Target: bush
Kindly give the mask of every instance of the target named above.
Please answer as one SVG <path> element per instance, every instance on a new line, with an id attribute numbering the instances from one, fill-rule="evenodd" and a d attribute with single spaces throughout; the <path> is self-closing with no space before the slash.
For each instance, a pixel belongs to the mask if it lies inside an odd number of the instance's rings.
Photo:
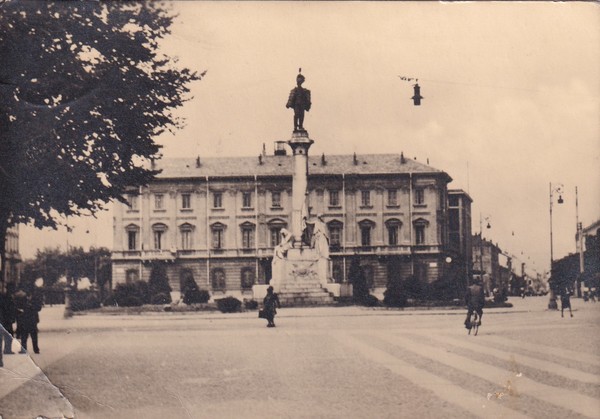
<path id="1" fill-rule="evenodd" d="M 112 298 L 115 304 L 111 304 L 109 305 L 126 306 L 138 306 L 150 302 L 148 284 L 143 281 L 137 281 L 133 283 L 119 284 L 114 289 Z"/>
<path id="2" fill-rule="evenodd" d="M 78 291 L 71 294 L 71 310 L 75 312 L 93 309 L 100 307 L 100 301 L 98 297 L 94 292 L 90 291 Z"/>
<path id="3" fill-rule="evenodd" d="M 360 304 L 364 304 L 364 301 L 370 297 L 370 293 L 365 274 L 363 269 L 360 265 L 360 261 L 358 257 L 353 257 L 351 263 L 349 270 L 349 275 L 348 277 L 349 281 L 353 286 L 353 297 L 355 302 Z"/>
<path id="4" fill-rule="evenodd" d="M 227 297 L 220 299 L 216 300 L 217 308 L 223 313 L 230 313 L 237 312 L 241 311 L 241 301 L 233 297 Z"/>
<path id="5" fill-rule="evenodd" d="M 428 297 L 427 288 L 425 284 L 421 283 L 418 278 L 414 276 L 409 276 L 403 285 L 403 287 L 407 298 L 414 299 L 424 300 Z"/>
<path id="6" fill-rule="evenodd" d="M 384 293 L 384 304 L 389 307 L 405 307 L 407 303 L 407 299 L 405 291 L 401 279 L 389 279 L 386 290 Z"/>
<path id="7" fill-rule="evenodd" d="M 183 302 L 188 305 L 192 304 L 196 304 L 205 303 L 209 301 L 210 295 L 208 291 L 199 289 L 198 286 L 194 280 L 193 276 L 188 276 L 185 280 L 182 286 Z"/>
<path id="8" fill-rule="evenodd" d="M 254 300 L 245 300 L 244 304 L 246 309 L 249 310 L 256 310 L 258 307 L 258 302 Z"/>
<path id="9" fill-rule="evenodd" d="M 159 294 L 156 294 L 151 297 L 150 304 L 157 305 L 170 304 L 172 300 L 170 294 L 161 293 L 157 293 Z"/>
<path id="10" fill-rule="evenodd" d="M 156 263 L 152 268 L 148 285 L 149 291 L 152 296 L 159 294 L 169 294 L 172 290 L 169 284 L 165 266 L 164 263 Z"/>
<path id="11" fill-rule="evenodd" d="M 362 305 L 369 307 L 375 307 L 379 305 L 379 301 L 377 297 L 373 295 L 369 294 L 368 296 L 364 297 L 363 298 L 361 302 Z"/>
<path id="12" fill-rule="evenodd" d="M 114 296 L 113 295 L 109 295 L 111 296 L 106 297 L 103 302 L 102 304 L 104 307 L 117 306 L 118 306 L 118 304 Z"/>

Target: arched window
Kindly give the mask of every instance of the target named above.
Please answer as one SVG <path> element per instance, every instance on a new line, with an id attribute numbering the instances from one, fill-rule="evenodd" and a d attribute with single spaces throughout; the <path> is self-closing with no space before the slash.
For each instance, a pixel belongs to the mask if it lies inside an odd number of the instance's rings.
<path id="1" fill-rule="evenodd" d="M 250 267 L 245 267 L 241 269 L 241 287 L 244 291 L 245 290 L 251 289 L 255 282 L 255 269 Z"/>
<path id="2" fill-rule="evenodd" d="M 185 250 L 187 250 L 191 249 L 193 245 L 192 242 L 192 238 L 193 234 L 194 226 L 188 223 L 184 223 L 179 227 L 180 231 L 181 241 L 181 248 Z"/>
<path id="3" fill-rule="evenodd" d="M 154 242 L 154 249 L 160 250 L 166 248 L 166 232 L 168 228 L 165 224 L 157 223 L 152 226 Z"/>
<path id="4" fill-rule="evenodd" d="M 387 229 L 388 235 L 388 243 L 391 247 L 399 244 L 399 236 L 400 228 L 402 224 L 401 221 L 395 218 L 393 218 L 386 221 L 385 224 Z"/>
<path id="5" fill-rule="evenodd" d="M 371 232 L 375 225 L 373 221 L 366 219 L 360 222 L 359 221 L 360 235 L 360 240 L 361 246 L 366 247 L 371 246 Z"/>
<path id="6" fill-rule="evenodd" d="M 254 247 L 255 239 L 254 237 L 255 233 L 255 225 L 249 222 L 245 222 L 240 225 L 242 242 L 242 249 L 251 249 Z"/>
<path id="7" fill-rule="evenodd" d="M 327 225 L 329 233 L 330 243 L 330 248 L 333 250 L 338 250 L 341 246 L 343 239 L 343 223 L 337 220 L 333 220 L 329 222 L 328 221 Z"/>
<path id="8" fill-rule="evenodd" d="M 137 250 L 139 245 L 139 230 L 140 230 L 138 226 L 134 224 L 130 224 L 124 229 L 126 230 L 127 238 L 127 249 L 130 250 Z"/>
<path id="9" fill-rule="evenodd" d="M 226 225 L 218 222 L 211 225 L 212 241 L 212 248 L 218 250 L 225 248 L 225 235 Z"/>
<path id="10" fill-rule="evenodd" d="M 418 219 L 413 221 L 415 236 L 415 244 L 418 245 L 422 245 L 426 243 L 426 229 L 429 223 L 430 222 L 425 219 L 421 218 Z"/>
<path id="11" fill-rule="evenodd" d="M 211 273 L 211 282 L 213 290 L 218 291 L 224 291 L 226 287 L 226 279 L 224 270 L 221 268 L 214 268 Z"/>

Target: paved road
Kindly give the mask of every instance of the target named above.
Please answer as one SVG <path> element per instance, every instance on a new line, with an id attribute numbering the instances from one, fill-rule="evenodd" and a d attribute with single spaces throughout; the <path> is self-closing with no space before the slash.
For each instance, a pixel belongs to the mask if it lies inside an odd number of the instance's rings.
<path id="1" fill-rule="evenodd" d="M 60 307 L 46 308 L 42 313 L 40 344 L 42 355 L 12 355 L 5 358 L 6 368 L 0 370 L 0 412 L 3 418 L 64 415 L 85 418 L 249 418 L 268 416 L 290 418 L 571 418 L 600 417 L 600 340 L 598 333 L 600 305 L 573 299 L 574 317 L 561 318 L 559 312 L 546 310 L 547 298 L 513 299 L 514 309 L 487 309 L 479 336 L 467 336 L 463 324 L 464 310 L 413 311 L 377 310 L 355 307 L 280 310 L 276 329 L 267 329 L 254 313 L 224 314 L 159 314 L 139 316 L 86 315 L 63 321 Z"/>

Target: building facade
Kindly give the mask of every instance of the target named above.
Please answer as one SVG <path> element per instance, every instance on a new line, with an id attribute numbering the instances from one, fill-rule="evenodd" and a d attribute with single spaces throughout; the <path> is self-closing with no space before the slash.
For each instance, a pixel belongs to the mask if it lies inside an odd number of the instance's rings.
<path id="1" fill-rule="evenodd" d="M 4 292 L 8 284 L 14 284 L 15 286 L 19 283 L 22 258 L 19 252 L 19 229 L 17 225 L 8 229 L 5 240 L 5 258 L 4 277 L 2 278 L 1 291 Z"/>
<path id="2" fill-rule="evenodd" d="M 501 282 L 502 278 L 500 271 L 500 256 L 503 252 L 498 246 L 482 237 L 480 233 L 473 236 L 473 274 L 482 277 L 484 289 L 486 296 L 491 296 L 494 288 L 505 287 Z"/>
<path id="3" fill-rule="evenodd" d="M 127 198 L 129 205 L 116 204 L 114 219 L 113 284 L 149 278 L 152 267 L 158 264 L 165 265 L 172 290 L 178 291 L 183 280 L 191 276 L 201 288 L 209 291 L 214 299 L 226 294 L 250 299 L 253 285 L 268 283 L 271 278 L 271 262 L 274 248 L 279 242 L 281 229 L 291 224 L 292 159 L 280 145 L 273 156 L 262 153 L 259 157 L 167 159 L 157 162 L 156 168 L 162 170 L 153 183 L 137 190 L 131 190 Z M 308 163 L 308 183 L 307 204 L 310 215 L 322 214 L 329 231 L 332 278 L 337 282 L 347 282 L 351 257 L 358 256 L 374 295 L 383 294 L 391 273 L 405 279 L 411 276 L 430 283 L 440 279 L 448 269 L 449 240 L 448 221 L 448 184 L 452 179 L 446 173 L 400 155 L 364 155 L 310 156 Z M 462 212 L 461 228 L 470 228 L 470 222 Z M 459 246 L 468 245 L 459 241 Z"/>
<path id="4" fill-rule="evenodd" d="M 448 191 L 448 228 L 449 234 L 448 249 L 451 273 L 449 273 L 450 277 L 456 282 L 457 288 L 457 298 L 463 297 L 461 293 L 469 286 L 469 279 L 472 275 L 473 261 L 473 250 L 471 218 L 471 209 L 472 199 L 465 191 L 458 189 L 452 189 Z"/>

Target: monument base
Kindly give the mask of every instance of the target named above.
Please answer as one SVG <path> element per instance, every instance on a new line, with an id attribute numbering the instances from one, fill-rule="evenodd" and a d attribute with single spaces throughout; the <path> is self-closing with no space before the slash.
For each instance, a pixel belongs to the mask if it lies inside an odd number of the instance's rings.
<path id="1" fill-rule="evenodd" d="M 307 248 L 294 248 L 288 250 L 286 258 L 280 259 L 275 258 L 272 265 L 272 279 L 270 283 L 279 297 L 281 304 L 287 306 L 328 305 L 334 303 L 334 294 L 328 290 L 328 286 L 335 288 L 330 276 L 330 261 L 320 257 L 315 249 Z"/>

